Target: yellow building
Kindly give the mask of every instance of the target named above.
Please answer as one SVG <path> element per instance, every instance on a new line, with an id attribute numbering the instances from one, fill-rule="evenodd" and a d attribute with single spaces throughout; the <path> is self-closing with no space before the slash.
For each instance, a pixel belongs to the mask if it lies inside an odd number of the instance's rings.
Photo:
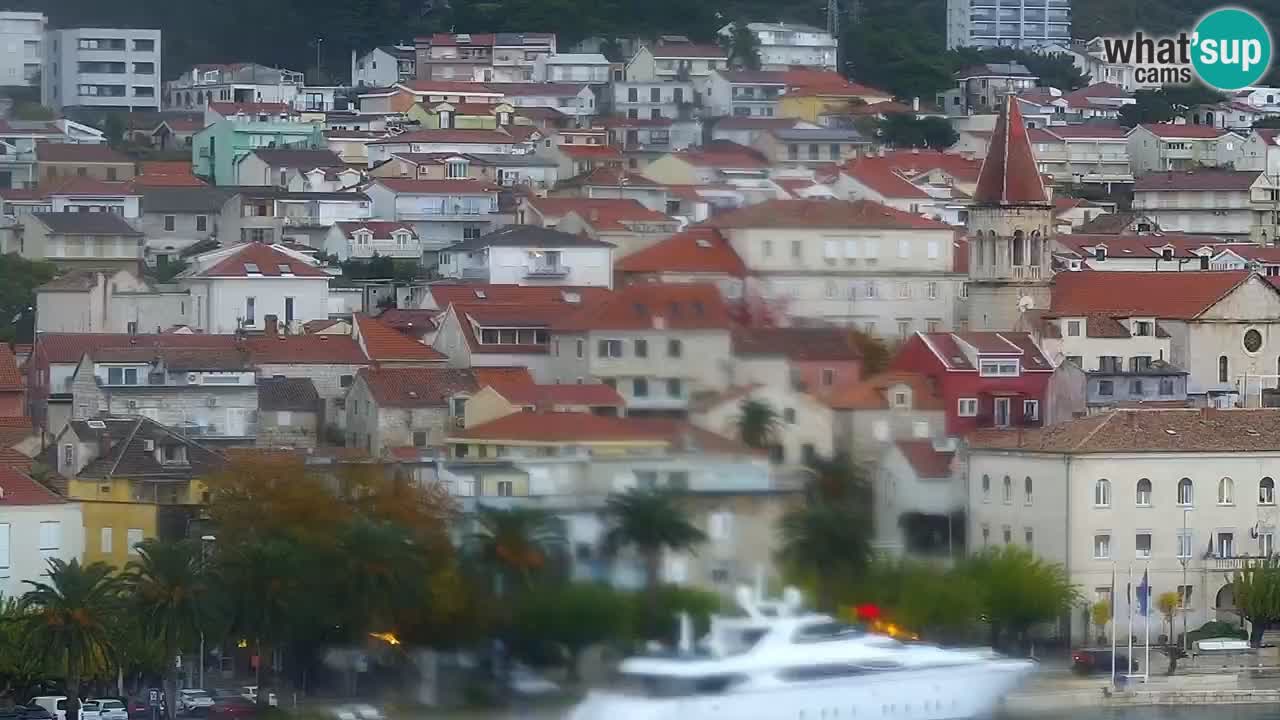
<path id="1" fill-rule="evenodd" d="M 511 124 L 514 116 L 514 107 L 506 102 L 494 103 L 439 102 L 425 105 L 421 103 L 413 105 L 407 113 L 410 120 L 420 123 L 422 128 L 439 129 L 495 129 Z"/>
<path id="2" fill-rule="evenodd" d="M 183 537 L 198 507 L 208 500 L 207 488 L 197 478 L 216 470 L 224 463 L 221 455 L 146 418 L 111 418 L 72 420 L 56 438 L 57 471 L 68 479 L 67 496 L 81 503 L 84 528 L 84 562 L 104 561 L 120 568 L 136 557 L 132 548 L 143 540 L 161 537 Z"/>
<path id="3" fill-rule="evenodd" d="M 892 96 L 887 92 L 854 83 L 790 87 L 780 98 L 778 116 L 786 118 L 794 118 L 817 123 L 822 115 L 847 112 L 852 106 L 865 104 L 870 105 L 893 100 Z"/>

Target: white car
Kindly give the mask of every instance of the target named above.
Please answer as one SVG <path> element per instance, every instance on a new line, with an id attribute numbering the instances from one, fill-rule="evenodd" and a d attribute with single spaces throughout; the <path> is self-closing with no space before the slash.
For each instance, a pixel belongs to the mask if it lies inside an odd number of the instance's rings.
<path id="1" fill-rule="evenodd" d="M 257 704 L 259 690 L 258 686 L 243 686 L 241 689 L 241 696 Z M 274 692 L 269 692 L 267 701 L 269 706 L 275 707 L 278 706 L 278 698 Z"/>
<path id="2" fill-rule="evenodd" d="M 127 708 L 122 701 L 111 699 L 101 699 L 99 700 L 86 700 L 82 702 L 80 714 L 82 720 L 129 720 Z"/>
<path id="3" fill-rule="evenodd" d="M 66 720 L 66 696 L 40 696 L 32 698 L 30 704 L 38 706 L 48 711 L 58 720 Z"/>
<path id="4" fill-rule="evenodd" d="M 184 689 L 179 691 L 179 709 L 184 712 L 190 712 L 198 709 L 211 707 L 214 703 L 212 696 L 206 691 L 198 689 Z"/>

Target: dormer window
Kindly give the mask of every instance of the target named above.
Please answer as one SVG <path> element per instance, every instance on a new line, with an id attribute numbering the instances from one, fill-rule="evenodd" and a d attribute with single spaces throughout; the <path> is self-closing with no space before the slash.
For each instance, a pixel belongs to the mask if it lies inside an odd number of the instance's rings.
<path id="1" fill-rule="evenodd" d="M 369 244 L 372 238 L 372 234 L 366 231 L 359 231 L 353 234 L 353 238 L 357 245 L 365 245 Z"/>
<path id="2" fill-rule="evenodd" d="M 1069 337 L 1081 337 L 1083 321 L 1076 319 L 1078 320 L 1069 320 L 1065 321 L 1066 327 L 1066 335 Z"/>
<path id="3" fill-rule="evenodd" d="M 406 246 L 409 242 L 409 233 L 405 232 L 396 232 L 392 234 L 392 236 L 398 246 Z"/>
<path id="4" fill-rule="evenodd" d="M 466 179 L 468 176 L 468 163 L 465 161 L 457 160 L 455 161 L 449 161 L 446 165 L 446 177 L 449 179 Z"/>
<path id="5" fill-rule="evenodd" d="M 1107 250 L 1105 246 L 1099 246 L 1094 249 L 1094 259 L 1097 261 L 1105 261 L 1107 256 Z"/>
<path id="6" fill-rule="evenodd" d="M 1133 323 L 1133 336 L 1149 337 L 1154 335 L 1154 322 L 1150 320 L 1138 320 Z"/>
<path id="7" fill-rule="evenodd" d="M 1171 247 L 1165 247 L 1161 249 L 1161 259 L 1164 261 L 1172 261 L 1174 256 L 1174 249 Z"/>
<path id="8" fill-rule="evenodd" d="M 1019 365 L 1017 360 L 982 360 L 980 363 L 980 375 L 984 377 L 1017 377 L 1019 374 Z"/>
<path id="9" fill-rule="evenodd" d="M 896 409 L 905 409 L 910 407 L 910 389 L 902 386 L 898 386 L 891 389 L 890 394 L 891 406 Z"/>

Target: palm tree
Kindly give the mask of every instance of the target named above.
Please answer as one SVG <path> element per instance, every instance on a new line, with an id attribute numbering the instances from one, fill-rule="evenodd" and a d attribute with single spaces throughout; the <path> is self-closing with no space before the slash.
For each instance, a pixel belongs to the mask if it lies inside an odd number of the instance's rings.
<path id="1" fill-rule="evenodd" d="M 647 591 L 654 592 L 659 585 L 661 556 L 664 550 L 677 551 L 690 550 L 707 539 L 705 533 L 693 524 L 676 502 L 673 494 L 666 490 L 633 488 L 625 493 L 612 495 L 607 499 L 606 512 L 611 526 L 606 537 L 606 547 L 613 552 L 629 545 L 637 550 L 644 561 Z"/>
<path id="2" fill-rule="evenodd" d="M 337 540 L 342 565 L 339 576 L 341 587 L 339 595 L 349 617 L 357 619 L 365 625 L 356 629 L 360 632 L 390 629 L 393 625 L 397 609 L 415 607 L 421 599 L 423 584 L 420 579 L 428 572 L 423 550 L 403 528 L 387 522 L 376 522 L 363 517 L 346 524 Z"/>
<path id="3" fill-rule="evenodd" d="M 762 449 L 770 447 L 776 440 L 781 424 L 777 412 L 766 402 L 755 400 L 746 400 L 741 405 L 739 415 L 736 422 L 739 437 L 742 442 L 752 448 Z"/>
<path id="4" fill-rule="evenodd" d="M 150 539 L 137 546 L 138 559 L 129 563 L 124 578 L 127 587 L 130 591 L 132 604 L 147 632 L 158 634 L 164 651 L 164 685 L 166 696 L 171 699 L 177 697 L 177 670 L 174 660 L 180 652 L 199 636 L 209 616 L 207 575 L 201 547 L 190 541 L 168 542 Z M 170 720 L 176 717 L 176 701 L 167 703 L 167 715 Z"/>
<path id="5" fill-rule="evenodd" d="M 744 69 L 759 70 L 761 66 L 758 39 L 745 22 L 736 20 L 732 25 L 730 35 L 725 43 L 730 66 Z"/>
<path id="6" fill-rule="evenodd" d="M 859 510 L 868 510 L 871 506 L 872 495 L 870 482 L 865 466 L 854 462 L 848 455 L 840 454 L 830 458 L 817 457 L 808 459 L 808 467 L 811 477 L 808 487 L 808 498 L 810 503 L 830 503 L 846 505 Z"/>
<path id="7" fill-rule="evenodd" d="M 498 594 L 504 593 L 506 580 L 511 577 L 518 578 L 526 588 L 532 585 L 534 575 L 545 569 L 556 554 L 560 552 L 565 542 L 563 523 L 556 516 L 536 508 L 514 508 L 506 509 L 481 506 L 477 508 L 476 527 L 468 542 L 472 554 L 494 574 L 495 590 Z"/>
<path id="8" fill-rule="evenodd" d="M 289 629 L 297 617 L 313 611 L 317 599 L 307 592 L 303 573 L 314 570 L 315 558 L 310 558 L 294 540 L 276 537 L 241 543 L 221 549 L 217 558 L 218 581 L 222 589 L 234 603 L 232 627 L 254 638 L 258 659 L 255 669 L 255 684 L 259 687 L 258 705 L 266 706 L 269 696 L 262 683 L 263 665 L 271 662 L 273 648 L 288 637 Z"/>
<path id="9" fill-rule="evenodd" d="M 23 581 L 32 587 L 22 597 L 23 614 L 18 619 L 32 655 L 52 664 L 61 663 L 65 668 L 67 720 L 78 720 L 80 705 L 79 694 L 81 679 L 87 673 L 105 666 L 112 648 L 111 628 L 118 619 L 122 603 L 121 582 L 109 565 L 99 561 L 83 567 L 75 558 L 69 562 L 52 557 L 48 562 L 47 581 Z"/>
<path id="10" fill-rule="evenodd" d="M 790 570 L 811 579 L 815 586 L 819 606 L 828 610 L 836 610 L 837 592 L 840 585 L 855 580 L 868 566 L 871 554 L 870 539 L 870 523 L 867 515 L 853 510 L 847 505 L 835 503 L 814 503 L 790 511 L 783 516 L 780 527 L 781 543 L 779 558 Z"/>

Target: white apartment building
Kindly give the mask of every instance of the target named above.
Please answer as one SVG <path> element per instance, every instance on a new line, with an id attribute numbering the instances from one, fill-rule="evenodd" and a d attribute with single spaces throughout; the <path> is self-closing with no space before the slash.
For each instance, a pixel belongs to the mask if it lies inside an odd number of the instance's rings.
<path id="1" fill-rule="evenodd" d="M 47 561 L 54 558 L 69 562 L 80 558 L 84 545 L 84 529 L 80 503 L 67 500 L 28 476 L 29 468 L 0 466 L 0 487 L 5 488 L 0 503 L 0 571 L 0 591 L 7 597 L 17 597 L 31 588 L 25 583 L 46 580 Z"/>
<path id="2" fill-rule="evenodd" d="M 968 533 L 973 549 L 1002 545 L 1024 546 L 1050 561 L 1064 564 L 1071 582 L 1081 588 L 1088 603 L 1111 599 L 1113 572 L 1121 592 L 1132 568 L 1134 584 L 1148 571 L 1153 597 L 1175 591 L 1184 599 L 1183 610 L 1175 618 L 1175 634 L 1182 631 L 1184 612 L 1189 630 L 1212 620 L 1239 623 L 1229 577 L 1234 571 L 1276 553 L 1275 539 L 1280 516 L 1276 503 L 1276 468 L 1280 455 L 1280 409 L 1165 409 L 1157 410 L 1116 410 L 1044 429 L 979 431 L 968 440 Z M 1082 615 L 1074 611 L 1069 620 L 1072 641 L 1087 641 Z M 1126 599 L 1114 598 L 1118 619 L 1130 612 Z M 1152 642 L 1168 631 L 1152 624 Z M 1095 628 L 1089 635 L 1106 634 Z"/>
<path id="3" fill-rule="evenodd" d="M 1259 172 L 1210 169 L 1184 172 L 1155 172 L 1137 178 L 1134 185 L 1133 209 L 1146 215 L 1164 231 L 1219 235 L 1225 237 L 1267 243 L 1274 241 L 1280 228 L 1280 190 L 1269 176 Z"/>
<path id="4" fill-rule="evenodd" d="M 1071 38 L 1071 0 L 947 0 L 947 50 L 965 47 L 1011 47 L 1019 49 L 1032 49 L 1052 43 L 1070 44 Z"/>
<path id="5" fill-rule="evenodd" d="M 604 84 L 609 82 L 610 63 L 604 55 L 597 53 L 568 53 L 537 57 L 534 64 L 533 79 L 538 82 L 568 83 L 581 82 L 592 84 Z"/>
<path id="6" fill-rule="evenodd" d="M 0 15 L 0 86 L 28 86 L 34 84 L 42 74 L 45 60 L 44 47 L 47 19 L 44 13 L 3 11 Z"/>
<path id="7" fill-rule="evenodd" d="M 154 29 L 120 29 L 76 28 L 48 31 L 44 45 L 46 67 L 42 74 L 42 104 L 53 109 L 73 107 L 122 110 L 160 110 L 162 96 L 161 31 Z"/>
<path id="8" fill-rule="evenodd" d="M 807 25 L 794 23 L 773 23 L 753 22 L 746 25 L 757 39 L 762 70 L 787 70 L 794 66 L 833 70 L 837 69 L 838 42 L 830 33 L 823 29 Z M 718 34 L 723 37 L 731 37 L 734 25 L 730 24 L 720 29 Z"/>

